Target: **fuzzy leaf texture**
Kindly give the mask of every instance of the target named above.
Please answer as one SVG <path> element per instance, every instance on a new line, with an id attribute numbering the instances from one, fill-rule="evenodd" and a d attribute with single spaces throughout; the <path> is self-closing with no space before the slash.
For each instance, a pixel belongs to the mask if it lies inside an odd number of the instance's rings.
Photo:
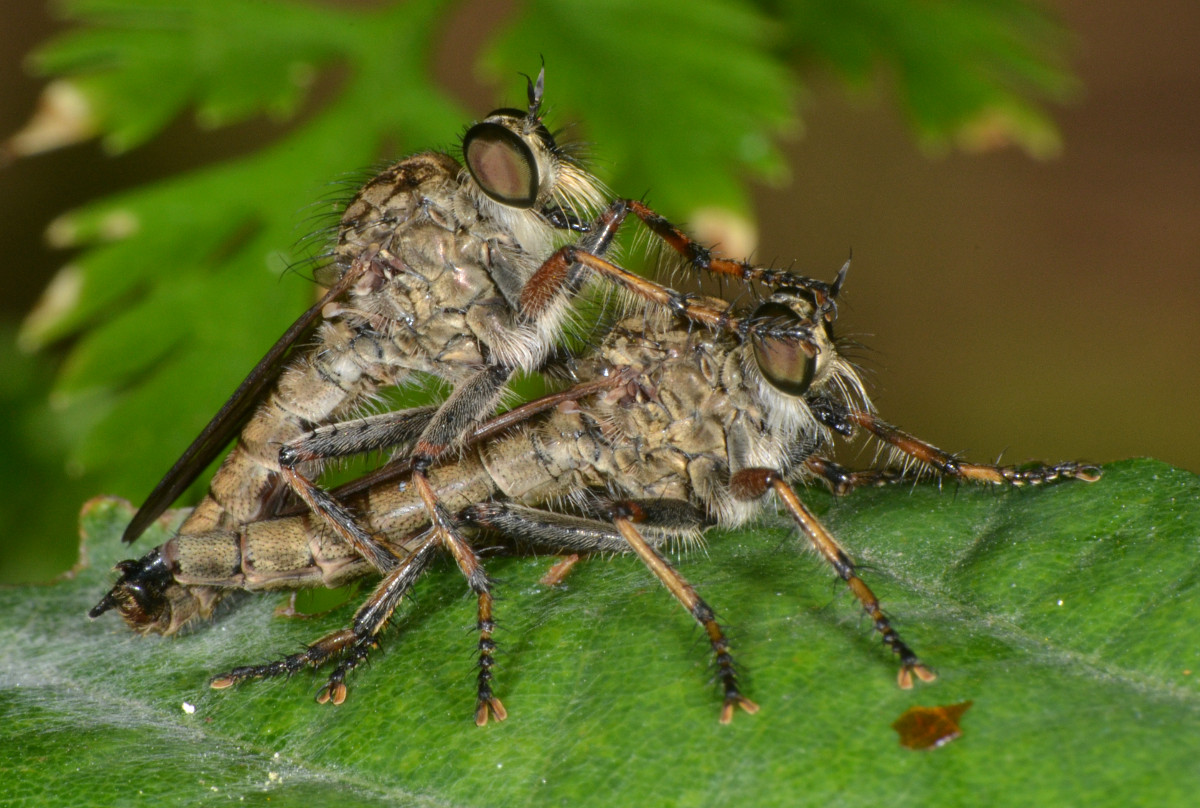
<path id="1" fill-rule="evenodd" d="M 109 197 L 61 216 L 49 229 L 55 243 L 80 249 L 22 330 L 26 346 L 75 339 L 54 391 L 65 418 L 86 425 L 71 451 L 71 468 L 102 477 L 107 492 L 142 497 L 279 334 L 315 298 L 304 260 L 328 242 L 302 237 L 336 221 L 337 200 L 350 192 L 330 185 L 422 148 L 446 148 L 480 110 L 464 111 L 428 74 L 435 35 L 455 5 L 447 0 L 418 0 L 369 8 L 337 7 L 280 0 L 67 0 L 61 7 L 75 26 L 34 54 L 34 69 L 72 85 L 90 111 L 79 132 L 97 132 L 110 151 L 134 149 L 183 114 L 210 128 L 263 115 L 292 122 L 278 140 L 261 150 Z M 775 4 L 730 0 L 668 0 L 650 5 L 623 0 L 547 2 L 529 0 L 501 22 L 481 61 L 504 88 L 504 105 L 523 104 L 525 90 L 517 72 L 536 73 L 541 53 L 547 65 L 547 105 L 552 126 L 581 125 L 566 137 L 589 142 L 598 170 L 622 196 L 644 195 L 673 219 L 713 205 L 745 213 L 747 178 L 781 179 L 786 172 L 775 139 L 799 125 L 794 102 L 804 68 L 823 63 L 858 84 L 890 70 L 906 76 L 903 94 L 922 138 L 948 142 L 973 122 L 994 120 L 997 108 L 1036 110 L 1037 100 L 1058 97 L 1067 80 L 1046 16 L 1021 3 L 973 4 L 902 2 L 887 5 Z M 908 18 L 933 22 L 934 10 L 957 21 L 949 41 L 898 24 Z M 944 44 L 922 53 L 924 72 L 906 67 L 925 40 Z M 309 87 L 327 75 L 321 102 L 309 98 Z M 924 107 L 953 108 L 955 115 L 928 116 Z M 1021 142 L 1023 129 L 1015 123 L 1003 132 Z"/>
<path id="2" fill-rule="evenodd" d="M 895 684 L 896 664 L 843 586 L 780 519 L 739 532 L 710 532 L 707 548 L 677 562 L 729 626 L 746 691 L 762 708 L 721 727 L 706 641 L 691 620 L 633 556 L 586 559 L 554 590 L 537 583 L 553 558 L 489 558 L 486 566 L 499 583 L 497 684 L 510 718 L 474 727 L 473 600 L 453 563 L 436 563 L 399 611 L 372 663 L 351 676 L 349 699 L 339 707 L 314 703 L 320 673 L 212 692 L 206 679 L 230 667 L 275 658 L 347 623 L 353 603 L 307 621 L 273 616 L 282 595 L 251 595 L 211 624 L 174 639 L 134 637 L 111 613 L 92 623 L 84 616 L 114 578 L 107 568 L 130 551 L 118 542 L 130 506 L 106 499 L 86 508 L 82 523 L 87 564 L 62 583 L 0 589 L 0 788 L 11 804 L 125 804 L 484 805 L 875 806 L 894 806 L 1182 805 L 1200 786 L 1194 751 L 1200 743 L 1200 477 L 1154 461 L 1138 460 L 1109 465 L 1101 481 L 1016 490 L 919 486 L 859 491 L 839 502 L 814 489 L 803 495 L 854 556 L 905 638 L 938 670 L 939 680 L 903 692 Z M 961 737 L 936 750 L 903 749 L 890 724 L 911 707 L 966 703 Z M 138 546 L 137 555 L 168 535 L 161 525 Z"/>

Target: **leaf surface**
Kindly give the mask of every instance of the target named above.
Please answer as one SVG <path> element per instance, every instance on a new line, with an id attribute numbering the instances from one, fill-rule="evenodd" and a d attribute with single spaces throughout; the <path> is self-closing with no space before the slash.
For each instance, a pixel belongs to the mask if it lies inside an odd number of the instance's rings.
<path id="1" fill-rule="evenodd" d="M 280 596 L 251 596 L 210 625 L 175 639 L 133 637 L 111 614 L 91 623 L 83 616 L 113 579 L 107 569 L 127 551 L 117 540 L 130 509 L 111 500 L 89 507 L 82 522 L 89 565 L 59 584 L 0 589 L 0 779 L 14 804 L 215 804 L 224 800 L 273 805 L 880 805 L 1184 805 L 1199 787 L 1200 677 L 1200 477 L 1141 459 L 1108 466 L 1101 482 L 1024 490 L 898 488 L 861 491 L 840 502 L 814 490 L 804 496 L 852 554 L 904 636 L 940 674 L 937 682 L 904 692 L 895 685 L 895 665 L 842 587 L 777 518 L 743 532 L 710 532 L 707 551 L 687 554 L 678 564 L 728 624 L 747 692 L 763 709 L 723 727 L 702 633 L 633 557 L 594 558 L 578 565 L 558 590 L 537 584 L 552 558 L 490 558 L 487 567 L 499 582 L 498 689 L 511 718 L 480 729 L 473 726 L 473 600 L 452 564 L 434 564 L 369 666 L 353 675 L 348 702 L 338 708 L 314 703 L 319 673 L 211 692 L 206 678 L 233 666 L 275 658 L 345 623 L 354 605 L 308 620 L 272 617 Z M 962 737 L 927 753 L 903 749 L 890 725 L 910 707 L 967 702 L 975 705 L 962 718 Z M 161 526 L 139 551 L 167 535 Z"/>

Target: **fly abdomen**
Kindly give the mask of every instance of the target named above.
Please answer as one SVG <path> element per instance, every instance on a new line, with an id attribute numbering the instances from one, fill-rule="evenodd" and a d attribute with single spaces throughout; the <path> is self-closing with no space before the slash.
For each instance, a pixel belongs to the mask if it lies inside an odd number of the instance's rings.
<path id="1" fill-rule="evenodd" d="M 323 586 L 334 588 L 371 572 L 371 566 L 341 541 L 324 541 L 324 537 L 309 530 L 306 517 L 297 516 L 254 523 L 235 531 L 217 531 L 176 537 L 163 546 L 162 552 L 169 561 L 175 582 L 186 587 L 236 588 L 250 590 L 296 589 Z"/>
<path id="2" fill-rule="evenodd" d="M 233 527 L 269 515 L 281 485 L 278 475 L 280 446 L 308 432 L 314 424 L 329 423 L 378 391 L 381 382 L 355 346 L 354 328 L 344 321 L 325 323 L 321 331 L 323 351 L 294 360 L 283 372 L 277 387 L 256 411 L 244 428 L 237 444 L 222 464 L 210 484 L 209 493 L 179 530 L 184 534 L 196 534 Z M 300 468 L 301 473 L 314 474 L 320 469 L 310 466 Z"/>

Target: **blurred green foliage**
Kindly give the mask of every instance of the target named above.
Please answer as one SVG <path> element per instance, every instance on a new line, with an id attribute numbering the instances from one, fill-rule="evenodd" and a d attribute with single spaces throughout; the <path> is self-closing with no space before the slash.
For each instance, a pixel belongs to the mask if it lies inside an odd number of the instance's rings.
<path id="1" fill-rule="evenodd" d="M 66 468 L 97 491 L 143 497 L 264 351 L 313 298 L 314 285 L 288 270 L 306 257 L 297 237 L 337 221 L 330 183 L 414 150 L 446 147 L 479 110 L 464 110 L 430 74 L 436 37 L 456 5 L 448 0 L 419 0 L 364 8 L 271 0 L 68 0 L 59 7 L 72 26 L 32 55 L 31 66 L 81 102 L 72 125 L 78 138 L 97 134 L 111 152 L 134 149 L 185 113 L 209 128 L 266 115 L 291 123 L 284 134 L 263 149 L 96 201 L 57 219 L 50 228 L 52 241 L 78 251 L 22 327 L 20 342 L 32 349 L 69 341 L 70 349 L 53 382 L 56 429 L 70 440 L 46 442 L 38 463 Z M 478 62 L 488 76 L 503 81 L 505 106 L 524 100 L 522 72 L 535 73 L 544 57 L 551 124 L 583 123 L 567 137 L 590 142 L 598 173 L 624 196 L 649 195 L 656 208 L 681 221 L 696 209 L 718 207 L 748 215 L 746 184 L 752 178 L 783 181 L 787 172 L 775 142 L 801 125 L 796 105 L 807 74 L 830 71 L 855 89 L 878 83 L 894 89 L 920 143 L 936 148 L 1017 143 L 1036 155 L 1052 152 L 1058 136 L 1039 104 L 1070 91 L 1072 80 L 1061 59 L 1065 33 L 1037 6 L 1015 0 L 751 2 L 747 0 L 529 0 L 496 24 Z M 74 510 L 78 489 L 71 485 L 47 485 L 37 508 Z M 39 520 L 9 522 L 10 534 L 70 551 L 57 522 L 54 538 L 29 536 Z M 17 409 L 31 409 L 45 381 L 27 386 Z M 25 577 L 7 558 L 0 562 L 0 578 Z M 63 555 L 43 554 L 46 573 Z"/>

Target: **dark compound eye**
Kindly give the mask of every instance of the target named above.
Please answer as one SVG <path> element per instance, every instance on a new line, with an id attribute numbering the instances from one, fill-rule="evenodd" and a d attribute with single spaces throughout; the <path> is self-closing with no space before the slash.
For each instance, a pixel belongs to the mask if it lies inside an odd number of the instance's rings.
<path id="1" fill-rule="evenodd" d="M 468 129 L 463 141 L 464 158 L 471 175 L 486 194 L 497 202 L 516 208 L 530 208 L 536 203 L 539 180 L 535 158 L 529 146 L 515 133 L 501 124 L 484 121 Z"/>
<path id="2" fill-rule="evenodd" d="M 767 334 L 761 329 L 752 331 L 751 339 L 755 360 L 765 380 L 778 390 L 788 395 L 799 396 L 807 391 L 815 375 L 817 358 L 815 354 L 808 353 L 811 347 L 795 335 L 777 334 Z M 778 327 L 779 332 L 793 326 L 800 326 L 804 321 L 789 307 L 777 302 L 765 302 L 754 311 L 753 320 Z"/>

